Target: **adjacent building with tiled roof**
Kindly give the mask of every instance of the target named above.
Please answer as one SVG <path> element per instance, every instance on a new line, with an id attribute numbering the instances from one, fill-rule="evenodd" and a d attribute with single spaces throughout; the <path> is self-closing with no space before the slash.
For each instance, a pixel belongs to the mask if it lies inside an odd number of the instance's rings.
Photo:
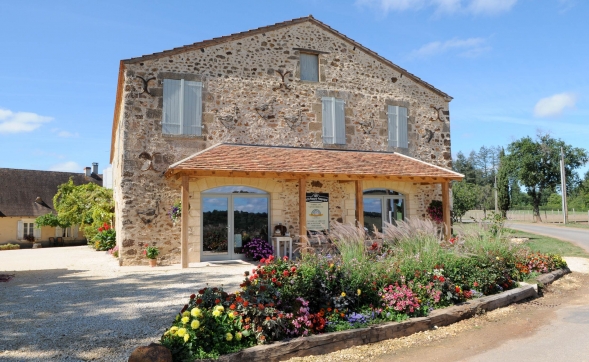
<path id="1" fill-rule="evenodd" d="M 434 199 L 444 200 L 449 225 L 449 182 L 463 176 L 451 171 L 449 95 L 323 23 L 309 16 L 139 57 L 121 61 L 112 132 L 111 157 L 117 219 L 116 225 L 122 265 L 146 263 L 140 252 L 147 244 L 160 247 L 162 263 L 180 263 L 243 258 L 242 248 L 252 236 L 267 237 L 280 222 L 294 238 L 327 229 L 332 222 L 359 222 L 369 229 L 409 217 L 425 217 L 427 205 Z M 184 211 L 181 222 L 173 222 L 168 214 L 180 200 Z"/>
<path id="2" fill-rule="evenodd" d="M 78 173 L 0 168 L 0 244 L 8 242 L 16 242 L 24 240 L 27 235 L 33 235 L 37 241 L 46 241 L 51 237 L 59 236 L 73 239 L 84 237 L 75 226 L 67 230 L 60 230 L 50 227 L 34 228 L 34 218 L 50 213 L 55 213 L 53 206 L 53 200 L 59 185 L 66 183 L 71 178 L 75 185 L 79 185 L 92 182 L 102 186 L 102 177 L 97 172 L 98 165 L 94 163 L 94 169 L 86 168 L 85 172 Z"/>

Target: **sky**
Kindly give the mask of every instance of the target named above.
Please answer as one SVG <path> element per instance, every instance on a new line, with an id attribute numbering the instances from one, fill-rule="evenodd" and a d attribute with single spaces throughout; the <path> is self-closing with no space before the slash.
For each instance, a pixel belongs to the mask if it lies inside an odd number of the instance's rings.
<path id="1" fill-rule="evenodd" d="M 312 14 L 316 18 L 454 97 L 450 105 L 453 155 L 460 151 L 466 154 L 483 146 L 505 146 L 517 139 L 546 132 L 574 146 L 589 149 L 589 45 L 589 0 L 395 0 L 181 1 L 121 0 L 51 1 L 0 1 L 0 167 L 77 172 L 97 161 L 101 171 L 108 166 L 119 61 Z"/>

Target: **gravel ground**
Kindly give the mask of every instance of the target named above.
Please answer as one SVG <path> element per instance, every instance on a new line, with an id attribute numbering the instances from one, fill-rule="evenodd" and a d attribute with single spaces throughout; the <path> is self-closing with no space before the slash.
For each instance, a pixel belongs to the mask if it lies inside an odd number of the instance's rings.
<path id="1" fill-rule="evenodd" d="M 118 261 L 106 253 L 93 251 L 86 246 L 3 251 L 0 254 L 0 274 L 16 274 L 12 280 L 0 283 L 0 361 L 126 361 L 134 348 L 157 340 L 192 293 L 209 284 L 217 286 L 222 284 L 227 291 L 237 290 L 242 280 L 244 271 L 252 269 L 252 265 L 247 263 L 215 264 L 201 263 L 183 271 L 177 266 L 151 268 L 147 266 L 118 267 Z"/>

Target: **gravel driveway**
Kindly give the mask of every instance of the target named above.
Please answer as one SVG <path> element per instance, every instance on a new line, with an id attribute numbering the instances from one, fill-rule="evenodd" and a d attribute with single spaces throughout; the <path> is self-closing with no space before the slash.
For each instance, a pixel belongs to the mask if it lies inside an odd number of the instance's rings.
<path id="1" fill-rule="evenodd" d="M 0 252 L 0 274 L 16 274 L 12 280 L 0 283 L 0 361 L 126 361 L 134 348 L 157 340 L 192 294 L 209 283 L 213 286 L 223 285 L 226 291 L 236 291 L 243 278 L 243 271 L 252 269 L 252 265 L 247 263 L 218 264 L 202 263 L 184 270 L 174 266 L 152 268 L 143 266 L 119 267 L 117 260 L 104 252 L 96 252 L 86 246 L 4 251 Z"/>

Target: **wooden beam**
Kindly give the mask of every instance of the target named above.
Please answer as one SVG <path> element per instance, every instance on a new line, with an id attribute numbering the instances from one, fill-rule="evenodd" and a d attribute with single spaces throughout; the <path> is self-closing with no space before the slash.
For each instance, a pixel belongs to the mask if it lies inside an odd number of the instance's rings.
<path id="1" fill-rule="evenodd" d="M 450 205 L 449 182 L 442 182 L 442 195 L 443 213 L 443 217 L 445 236 L 446 240 L 449 240 L 451 237 L 451 224 Z"/>
<path id="2" fill-rule="evenodd" d="M 355 180 L 355 214 L 357 222 L 359 227 L 363 227 L 364 225 L 364 218 L 363 213 L 364 215 L 363 206 L 363 183 L 361 180 L 357 180 L 356 182 Z"/>
<path id="3" fill-rule="evenodd" d="M 187 268 L 189 259 L 188 256 L 188 227 L 189 205 L 189 181 L 188 176 L 182 176 L 181 197 L 181 206 L 182 210 L 181 217 L 181 268 Z"/>
<path id="4" fill-rule="evenodd" d="M 299 179 L 299 235 L 302 237 L 306 237 L 306 179 L 302 178 L 304 179 Z"/>

